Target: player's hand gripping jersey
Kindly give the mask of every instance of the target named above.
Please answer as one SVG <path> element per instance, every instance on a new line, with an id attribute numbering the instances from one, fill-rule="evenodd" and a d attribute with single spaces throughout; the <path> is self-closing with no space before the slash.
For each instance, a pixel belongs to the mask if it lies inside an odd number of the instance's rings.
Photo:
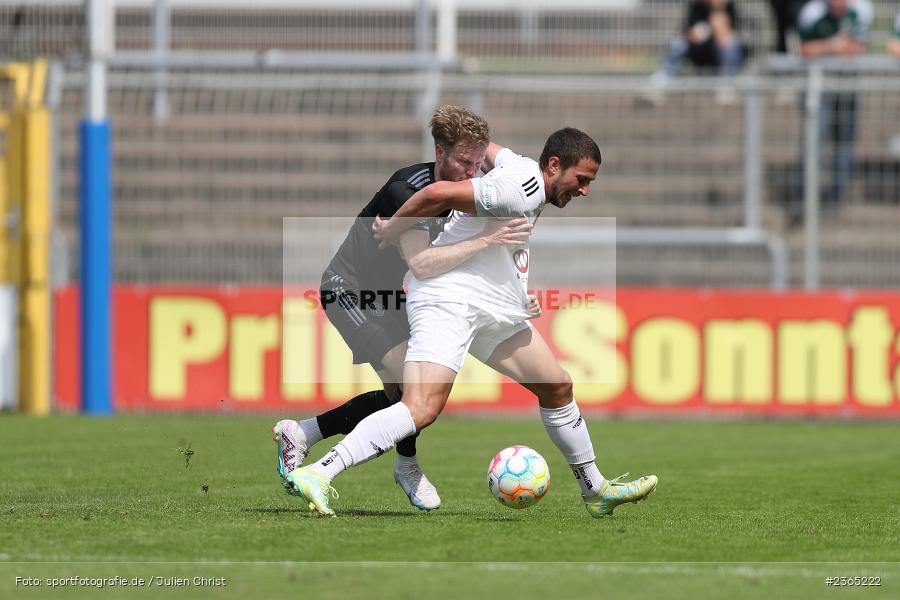
<path id="1" fill-rule="evenodd" d="M 516 323 L 530 318 L 524 307 L 528 302 L 529 247 L 527 242 L 519 246 L 497 246 L 486 249 L 451 271 L 423 281 L 412 278 L 409 287 L 409 300 L 447 300 L 464 301 L 489 313 L 500 323 Z M 546 201 L 543 179 L 538 163 L 504 148 L 496 156 L 494 169 L 482 177 L 472 179 L 477 215 L 452 210 L 443 232 L 433 241 L 436 246 L 450 245 L 469 238 L 483 231 L 488 217 L 505 218 L 524 216 L 534 224 Z"/>

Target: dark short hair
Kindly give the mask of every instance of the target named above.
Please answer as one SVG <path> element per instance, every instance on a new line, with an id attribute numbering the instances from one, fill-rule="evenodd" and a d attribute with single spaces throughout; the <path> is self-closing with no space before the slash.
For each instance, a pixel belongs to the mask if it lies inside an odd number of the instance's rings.
<path id="1" fill-rule="evenodd" d="M 599 148 L 595 141 L 587 134 L 575 128 L 566 127 L 551 134 L 547 140 L 539 160 L 539 165 L 542 170 L 546 169 L 550 159 L 553 155 L 559 158 L 561 171 L 577 164 L 583 158 L 591 159 L 599 165 L 601 161 L 601 156 Z"/>

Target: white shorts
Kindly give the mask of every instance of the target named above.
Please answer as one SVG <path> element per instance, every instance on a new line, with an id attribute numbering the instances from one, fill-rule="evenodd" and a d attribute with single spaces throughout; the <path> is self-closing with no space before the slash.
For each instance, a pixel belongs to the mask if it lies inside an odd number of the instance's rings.
<path id="1" fill-rule="evenodd" d="M 438 364 L 459 372 L 467 352 L 484 362 L 488 360 L 498 345 L 517 333 L 532 327 L 531 322 L 499 323 L 489 312 L 466 303 L 428 300 L 421 300 L 406 303 L 411 333 L 405 360 L 411 362 L 428 362 Z"/>

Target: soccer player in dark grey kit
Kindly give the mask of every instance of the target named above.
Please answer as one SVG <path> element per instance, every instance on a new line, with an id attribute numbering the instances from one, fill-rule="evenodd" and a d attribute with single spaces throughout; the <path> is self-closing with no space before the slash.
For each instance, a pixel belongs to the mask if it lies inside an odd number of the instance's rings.
<path id="1" fill-rule="evenodd" d="M 332 410 L 306 420 L 281 419 L 273 428 L 273 438 L 278 444 L 278 471 L 289 494 L 294 490 L 285 481 L 285 476 L 300 466 L 314 443 L 341 433 L 346 435 L 365 417 L 392 404 L 399 399 L 401 378 L 410 330 L 405 304 L 401 299 L 404 275 L 409 268 L 417 279 L 426 279 L 450 270 L 490 246 L 521 244 L 532 228 L 524 219 L 494 223 L 479 235 L 450 246 L 432 247 L 430 243 L 444 225 L 442 216 L 422 223 L 402 239 L 400 250 L 395 247 L 380 249 L 370 229 L 375 216 L 390 217 L 417 191 L 436 181 L 460 181 L 471 178 L 480 171 L 489 143 L 489 128 L 485 120 L 467 109 L 443 105 L 431 118 L 431 129 L 435 142 L 435 162 L 412 165 L 396 171 L 359 214 L 343 243 L 322 275 L 320 297 L 327 316 L 353 352 L 353 364 L 369 363 L 384 383 L 384 389 L 367 392 Z M 429 511 L 440 506 L 439 495 L 422 471 L 416 456 L 416 434 L 398 442 L 394 476 L 414 507 Z"/>

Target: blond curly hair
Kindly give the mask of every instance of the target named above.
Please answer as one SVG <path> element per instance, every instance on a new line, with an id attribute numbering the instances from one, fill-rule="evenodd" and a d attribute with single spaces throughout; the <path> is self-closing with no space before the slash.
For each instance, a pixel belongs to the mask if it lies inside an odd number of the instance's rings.
<path id="1" fill-rule="evenodd" d="M 430 127 L 435 143 L 441 145 L 447 152 L 458 143 L 479 147 L 487 147 L 490 141 L 490 133 L 489 126 L 485 119 L 465 108 L 451 105 L 443 105 L 435 112 L 430 121 Z"/>

